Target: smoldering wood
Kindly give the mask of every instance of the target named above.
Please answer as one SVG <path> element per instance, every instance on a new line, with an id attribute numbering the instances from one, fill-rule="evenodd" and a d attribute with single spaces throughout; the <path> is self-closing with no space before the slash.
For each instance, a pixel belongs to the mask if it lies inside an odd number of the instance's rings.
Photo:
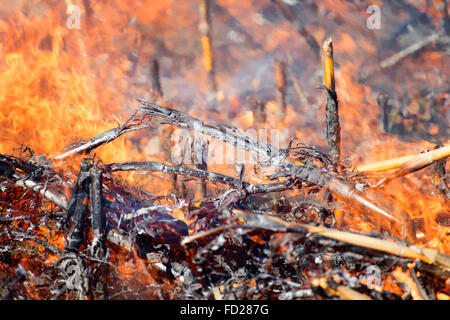
<path id="1" fill-rule="evenodd" d="M 334 210 L 340 207 L 338 204 L 331 203 L 324 201 L 317 200 L 315 194 L 309 195 L 303 195 L 303 194 L 292 196 L 285 196 L 278 192 L 263 192 L 265 193 L 253 194 L 249 194 L 246 201 L 246 206 L 255 211 L 264 212 L 268 212 L 272 211 L 275 215 L 281 205 L 282 208 L 288 207 L 292 211 L 304 207 L 310 207 L 323 209 L 328 210 Z"/>
<path id="2" fill-rule="evenodd" d="M 42 187 L 41 183 L 31 180 L 17 180 L 16 185 L 33 190 L 33 191 L 37 192 L 41 191 L 42 196 L 67 211 L 67 209 L 69 206 L 69 202 L 63 194 L 58 193 L 56 194 L 47 190 L 44 192 L 42 192 L 43 187 Z M 133 243 L 129 235 L 118 229 L 109 229 L 106 236 L 107 240 L 129 251 L 133 248 Z M 31 218 L 31 215 L 26 217 Z"/>
<path id="3" fill-rule="evenodd" d="M 409 273 L 411 278 L 414 282 L 415 283 L 421 298 L 423 299 L 421 300 L 432 300 L 420 282 L 416 274 L 417 272 L 416 267 L 414 267 L 410 269 Z"/>
<path id="4" fill-rule="evenodd" d="M 106 222 L 104 209 L 103 211 L 104 202 L 102 190 L 102 177 L 103 173 L 102 169 L 94 166 L 90 170 L 90 177 L 91 181 L 90 190 L 90 202 L 91 222 L 93 234 L 93 238 L 91 246 L 92 248 L 92 254 L 97 257 L 102 258 L 105 256 L 106 249 L 104 245 Z"/>
<path id="5" fill-rule="evenodd" d="M 165 128 L 161 125 L 159 132 L 162 141 L 161 148 L 165 159 L 170 159 L 172 154 L 172 144 L 171 139 L 173 132 L 174 127 L 169 127 Z M 173 176 L 169 177 L 169 182 L 174 193 L 180 196 L 182 196 L 182 195 L 179 191 L 179 185 L 182 183 L 177 179 L 177 175 L 171 175 Z"/>
<path id="6" fill-rule="evenodd" d="M 67 250 L 77 251 L 84 239 L 84 229 L 86 221 L 86 217 L 88 212 L 88 200 L 90 196 L 90 188 L 91 178 L 90 171 L 94 164 L 92 159 L 82 159 L 80 165 L 80 171 L 67 208 L 67 219 L 73 221 L 73 224 L 67 236 Z"/>
<path id="7" fill-rule="evenodd" d="M 8 217 L 0 217 L 0 223 L 3 222 L 9 222 L 21 220 L 26 220 L 45 216 L 45 214 L 35 214 L 27 213 L 25 214 L 20 216 Z M 7 209 L 7 212 L 9 212 L 13 209 Z M 22 210 L 18 210 L 19 212 L 23 212 Z"/>

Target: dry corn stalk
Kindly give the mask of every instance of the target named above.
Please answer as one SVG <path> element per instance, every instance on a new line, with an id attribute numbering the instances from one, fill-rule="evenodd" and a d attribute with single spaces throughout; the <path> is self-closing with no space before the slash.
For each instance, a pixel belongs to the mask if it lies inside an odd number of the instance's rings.
<path id="1" fill-rule="evenodd" d="M 356 171 L 360 172 L 375 171 L 383 171 L 401 168 L 403 170 L 420 169 L 424 167 L 433 163 L 433 162 L 450 156 L 450 145 L 447 145 L 440 148 L 436 149 L 413 155 L 410 155 L 391 159 L 368 164 L 360 165 L 356 167 Z"/>
<path id="2" fill-rule="evenodd" d="M 324 42 L 322 50 L 323 50 L 324 66 L 324 82 L 326 89 L 326 124 L 327 128 L 326 130 L 328 145 L 330 149 L 330 153 L 336 165 L 340 168 L 340 128 L 338 108 L 338 101 L 335 89 L 334 64 L 333 57 L 333 47 L 331 38 L 327 38 Z"/>
<path id="3" fill-rule="evenodd" d="M 324 67 L 324 80 L 326 88 L 332 91 L 335 91 L 335 82 L 334 71 L 333 48 L 331 36 L 324 41 L 323 47 Z"/>

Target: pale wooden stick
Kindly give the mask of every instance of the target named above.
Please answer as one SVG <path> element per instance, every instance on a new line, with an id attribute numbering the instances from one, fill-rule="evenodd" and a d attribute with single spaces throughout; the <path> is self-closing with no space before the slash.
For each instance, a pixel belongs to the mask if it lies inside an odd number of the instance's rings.
<path id="1" fill-rule="evenodd" d="M 368 296 L 348 287 L 342 286 L 343 285 L 336 287 L 336 291 L 340 298 L 344 300 L 373 300 Z"/>
<path id="2" fill-rule="evenodd" d="M 418 154 L 405 156 L 382 161 L 356 166 L 356 171 L 360 172 L 375 171 L 384 171 L 393 169 L 397 169 L 403 166 L 408 164 L 410 165 L 414 163 L 418 166 L 425 166 L 430 164 L 436 161 L 444 158 L 450 156 L 450 145 L 447 145 L 440 148 L 428 151 Z"/>
<path id="3" fill-rule="evenodd" d="M 312 286 L 315 287 L 320 287 L 328 292 L 333 295 L 337 296 L 342 299 L 345 300 L 373 300 L 368 296 L 348 287 L 342 285 L 338 285 L 335 289 L 328 286 L 327 279 L 325 278 L 316 278 L 312 280 Z"/>
<path id="4" fill-rule="evenodd" d="M 388 68 L 393 66 L 403 59 L 407 56 L 412 54 L 422 49 L 439 38 L 439 34 L 433 34 L 431 35 L 426 37 L 417 42 L 414 43 L 401 51 L 386 59 L 382 61 L 381 61 L 380 65 L 382 69 Z"/>

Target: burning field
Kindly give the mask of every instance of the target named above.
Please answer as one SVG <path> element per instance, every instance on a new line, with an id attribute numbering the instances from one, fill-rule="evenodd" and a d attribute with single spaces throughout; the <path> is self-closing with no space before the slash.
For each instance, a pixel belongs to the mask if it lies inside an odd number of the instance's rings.
<path id="1" fill-rule="evenodd" d="M 326 299 L 383 300 L 450 300 L 450 294 L 449 130 L 450 108 L 450 9 L 445 0 L 321 0 L 193 0 L 189 1 L 153 0 L 17 0 L 0 2 L 0 299 L 169 299 L 322 300 Z"/>

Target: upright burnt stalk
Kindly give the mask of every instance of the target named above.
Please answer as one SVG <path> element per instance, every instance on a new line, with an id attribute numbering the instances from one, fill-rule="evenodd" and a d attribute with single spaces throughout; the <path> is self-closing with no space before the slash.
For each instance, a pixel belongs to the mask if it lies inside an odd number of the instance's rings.
<path id="1" fill-rule="evenodd" d="M 382 128 L 384 132 L 389 133 L 391 130 L 392 125 L 390 119 L 391 108 L 389 104 L 389 99 L 387 95 L 383 93 L 380 93 L 377 98 L 377 102 L 381 109 L 381 118 Z"/>
<path id="2" fill-rule="evenodd" d="M 286 112 L 286 63 L 283 61 L 275 60 L 276 85 L 277 91 L 277 99 L 276 97 L 277 104 L 277 116 L 279 121 L 281 121 L 285 118 Z"/>
<path id="3" fill-rule="evenodd" d="M 323 45 L 324 67 L 324 76 L 325 88 L 327 97 L 326 102 L 326 119 L 327 129 L 326 129 L 328 144 L 330 150 L 330 154 L 333 158 L 335 164 L 339 166 L 340 158 L 340 127 L 338 109 L 338 104 L 337 95 L 335 89 L 334 64 L 333 55 L 333 47 L 331 38 L 327 38 Z"/>
<path id="4" fill-rule="evenodd" d="M 448 8 L 447 1 L 445 0 L 434 0 L 434 4 L 439 13 L 440 25 L 440 29 L 439 31 L 445 34 L 450 34 L 450 17 L 448 13 Z"/>
<path id="5" fill-rule="evenodd" d="M 151 61 L 150 68 L 150 74 L 151 86 L 153 93 L 159 97 L 159 98 L 163 98 L 163 93 L 160 80 L 160 69 L 158 61 L 156 59 L 152 59 Z"/>
<path id="6" fill-rule="evenodd" d="M 254 119 L 254 127 L 257 128 L 261 127 L 266 121 L 267 120 L 266 105 L 264 101 L 259 101 L 253 98 L 250 98 L 249 101 L 250 109 L 252 110 Z"/>
<path id="7" fill-rule="evenodd" d="M 90 170 L 91 181 L 90 192 L 90 200 L 91 222 L 93 232 L 92 251 L 93 255 L 99 258 L 104 258 L 106 250 L 104 246 L 105 236 L 106 235 L 105 230 L 106 226 L 105 213 L 103 212 L 104 202 L 102 190 L 102 170 L 94 165 Z"/>
<path id="8" fill-rule="evenodd" d="M 151 88 L 153 93 L 157 99 L 164 99 L 164 93 L 162 89 L 160 78 L 160 67 L 159 63 L 157 59 L 153 58 L 150 62 L 150 80 Z M 161 150 L 164 155 L 165 159 L 170 159 L 172 150 L 171 145 L 171 139 L 173 131 L 172 127 L 159 126 L 158 131 L 161 143 Z M 177 175 L 172 175 L 168 177 L 170 188 L 175 194 L 179 195 L 177 187 Z"/>
<path id="9" fill-rule="evenodd" d="M 91 223 L 93 232 L 92 251 L 95 256 L 99 258 L 104 258 L 106 250 L 104 244 L 106 233 L 106 224 L 105 215 L 103 211 L 104 201 L 102 191 L 102 169 L 98 168 L 90 158 L 81 159 L 80 170 L 77 181 L 67 208 L 67 213 L 68 219 L 72 219 L 73 224 L 68 235 L 66 249 L 72 251 L 78 250 L 84 238 L 84 230 L 86 223 L 86 217 L 89 211 L 91 212 Z"/>
<path id="10" fill-rule="evenodd" d="M 212 30 L 211 26 L 210 5 L 210 0 L 199 0 L 199 5 L 200 19 L 199 30 L 202 36 L 201 40 L 202 44 L 203 52 L 203 60 L 205 68 L 208 74 L 208 88 L 211 95 L 215 97 L 215 94 L 217 90 L 217 86 L 215 74 L 215 67 L 214 54 L 212 46 Z"/>
<path id="11" fill-rule="evenodd" d="M 207 157 L 209 144 L 198 137 L 194 137 L 192 145 L 192 156 L 194 164 L 197 169 L 207 171 Z M 197 180 L 195 187 L 195 199 L 204 198 L 207 196 L 207 184 L 206 180 Z"/>

